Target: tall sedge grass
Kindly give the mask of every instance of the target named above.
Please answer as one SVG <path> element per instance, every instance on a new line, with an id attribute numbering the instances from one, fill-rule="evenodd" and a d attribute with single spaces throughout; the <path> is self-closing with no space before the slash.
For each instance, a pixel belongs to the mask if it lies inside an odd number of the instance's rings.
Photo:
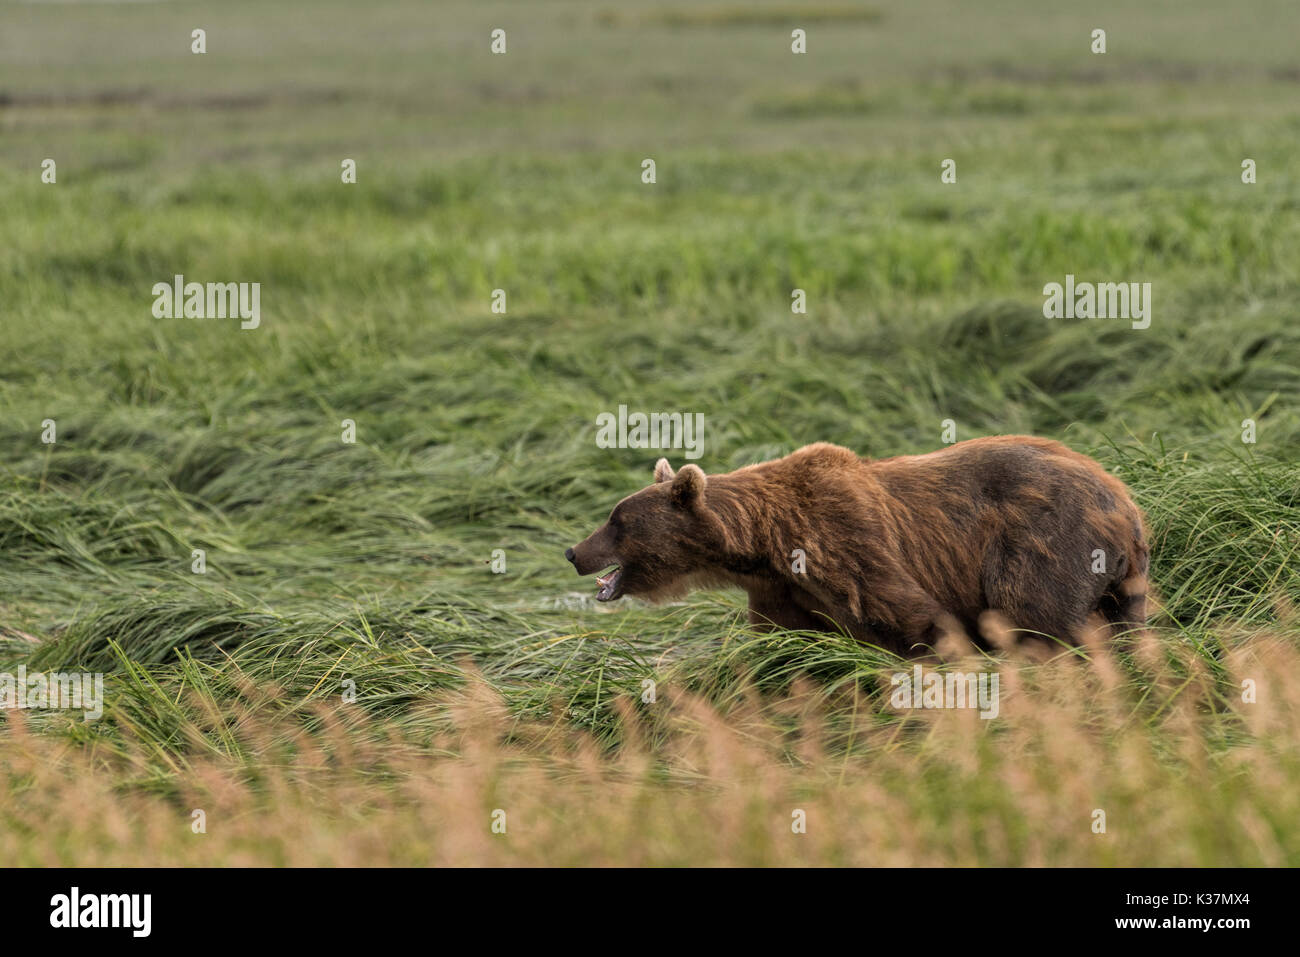
<path id="1" fill-rule="evenodd" d="M 430 719 L 414 725 L 369 716 L 363 708 L 319 702 L 290 713 L 278 688 L 249 681 L 234 695 L 212 698 L 188 688 L 175 697 L 168 735 L 138 715 L 117 714 L 112 747 L 36 733 L 24 713 L 10 713 L 0 760 L 0 852 L 13 864 L 416 865 L 1252 865 L 1295 866 L 1300 858 L 1300 661 L 1290 643 L 1262 634 L 1239 643 L 1216 675 L 1191 648 L 1178 651 L 1152 637 L 1034 662 L 1014 652 L 951 661 L 941 667 L 997 671 L 1001 684 L 1000 715 L 986 722 L 970 710 L 895 712 L 888 704 L 886 669 L 875 685 L 855 683 L 832 692 L 804 677 L 774 696 L 747 685 L 722 704 L 666 684 L 651 705 L 631 695 L 618 699 L 613 731 L 600 738 L 565 718 L 519 720 L 484 679 L 468 669 L 466 681 L 412 706 Z M 1253 704 L 1242 701 L 1243 680 L 1254 683 Z"/>

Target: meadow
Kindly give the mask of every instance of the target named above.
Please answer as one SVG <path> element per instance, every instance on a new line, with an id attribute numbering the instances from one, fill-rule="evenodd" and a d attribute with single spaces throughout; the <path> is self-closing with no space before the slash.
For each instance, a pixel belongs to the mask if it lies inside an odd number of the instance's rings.
<path id="1" fill-rule="evenodd" d="M 1100 2 L 1081 12 L 1029 3 L 448 3 L 234 2 L 0 6 L 0 671 L 104 672 L 105 715 L 9 710 L 0 717 L 0 856 L 12 864 L 427 864 L 1300 865 L 1300 481 L 1300 111 L 1293 3 Z M 599 604 L 562 555 L 649 479 L 660 450 L 598 448 L 596 416 L 619 407 L 704 414 L 704 471 L 725 471 L 827 440 L 875 457 L 938 449 L 948 419 L 960 437 L 1033 432 L 1094 455 L 1128 483 L 1149 520 L 1160 612 L 1148 634 L 1038 660 L 1006 647 L 985 658 L 956 647 L 948 665 L 1000 672 L 1001 717 L 891 709 L 889 677 L 909 663 L 827 635 L 749 631 L 740 592 L 703 592 L 671 605 Z M 1153 283 L 1152 324 L 1043 318 L 1043 289 L 1065 278 Z M 262 321 L 154 317 L 152 286 L 179 273 L 198 281 L 261 282 Z M 808 30 L 808 53 L 790 53 L 793 28 Z M 1093 28 L 1107 29 L 1107 53 L 1089 51 Z M 192 29 L 206 29 L 207 53 L 191 54 Z M 507 53 L 491 54 L 492 29 L 506 29 Z"/>

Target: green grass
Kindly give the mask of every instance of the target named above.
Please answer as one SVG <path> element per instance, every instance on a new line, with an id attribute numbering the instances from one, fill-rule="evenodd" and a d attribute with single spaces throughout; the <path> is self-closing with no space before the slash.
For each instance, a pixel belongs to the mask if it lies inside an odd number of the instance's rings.
<path id="1" fill-rule="evenodd" d="M 1293 454 L 1300 445 L 1300 139 L 1289 5 L 1105 4 L 1085 16 L 1018 3 L 870 5 L 419 4 L 398 2 L 320 3 L 306 22 L 291 3 L 0 6 L 0 634 L 0 667 L 108 671 L 108 716 L 94 727 L 57 715 L 28 716 L 42 734 L 130 763 L 104 773 L 111 796 L 144 790 L 178 803 L 200 756 L 256 776 L 275 761 L 231 730 L 241 708 L 291 735 L 322 728 L 352 678 L 360 715 L 426 745 L 456 723 L 446 699 L 481 677 L 516 728 L 590 732 L 605 751 L 625 745 L 620 709 L 648 677 L 732 715 L 752 694 L 779 703 L 805 675 L 825 708 L 832 759 L 912 754 L 927 802 L 974 815 L 981 790 L 948 781 L 907 733 L 888 746 L 854 728 L 908 725 L 881 707 L 878 684 L 897 664 L 877 652 L 828 639 L 747 633 L 739 593 L 700 593 L 673 607 L 597 606 L 561 555 L 646 481 L 658 452 L 596 448 L 595 416 L 618 406 L 705 414 L 703 469 L 719 472 L 828 440 L 873 456 L 934 450 L 948 418 L 962 437 L 1022 432 L 1051 436 L 1096 456 L 1129 484 L 1152 524 L 1154 582 L 1166 609 L 1155 632 L 1179 669 L 1192 657 L 1214 678 L 1195 699 L 1207 720 L 1191 740 L 1219 768 L 1249 735 L 1232 709 L 1225 660 L 1268 635 L 1298 645 L 1300 500 Z M 154 319 L 150 288 L 172 277 L 262 283 L 262 328 L 243 333 L 235 320 Z M 1042 286 L 1064 277 L 1153 283 L 1153 324 L 1042 318 Z M 1180 759 L 1156 739 L 1167 697 L 1151 673 L 1129 671 L 1124 684 L 1175 782 Z M 1006 859 L 948 837 L 926 852 L 928 861 L 1079 863 L 1077 852 Z M 1275 862 L 1178 835 L 1162 837 L 1174 863 Z M 1300 861 L 1294 817 L 1276 838 L 1286 864 Z M 670 767 L 669 732 L 655 724 L 650 753 Z M 809 55 L 789 54 L 789 29 L 809 30 Z M 1106 26 L 1110 53 L 1090 55 L 1088 33 Z M 486 51 L 495 26 L 510 34 L 505 58 Z M 195 25 L 210 33 L 205 57 L 187 52 Z M 359 183 L 339 183 L 342 158 L 357 159 Z M 1259 162 L 1259 184 L 1240 183 L 1242 158 Z M 58 160 L 58 185 L 39 182 L 44 157 Z M 958 184 L 940 184 L 940 161 L 957 160 Z M 808 291 L 808 315 L 790 313 L 794 287 Z M 656 158 L 658 183 L 640 183 L 642 158 Z M 344 418 L 357 422 L 357 444 L 339 441 Z M 206 550 L 207 574 L 191 572 L 192 549 Z M 1244 418 L 1257 420 L 1258 442 L 1240 441 Z M 508 313 L 490 311 L 495 288 L 507 290 Z M 493 549 L 505 550 L 507 574 L 490 573 Z M 41 443 L 43 420 L 57 422 L 57 443 Z"/>

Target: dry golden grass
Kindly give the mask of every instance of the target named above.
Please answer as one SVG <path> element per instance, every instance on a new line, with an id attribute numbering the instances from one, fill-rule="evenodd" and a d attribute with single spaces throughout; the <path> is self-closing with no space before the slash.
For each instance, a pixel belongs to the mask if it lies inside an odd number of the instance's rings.
<path id="1" fill-rule="evenodd" d="M 248 688 L 243 704 L 192 728 L 167 759 L 141 741 L 113 750 L 34 731 L 21 714 L 10 714 L 0 753 L 0 855 L 10 863 L 32 865 L 1213 865 L 1293 865 L 1300 861 L 1300 663 L 1292 646 L 1267 636 L 1240 641 L 1221 675 L 1210 675 L 1193 652 L 1177 656 L 1153 639 L 1137 642 L 1122 661 L 1095 647 L 1090 661 L 1066 656 L 1043 663 L 1013 654 L 949 665 L 974 670 L 996 667 L 1001 679 L 1001 714 L 987 722 L 969 710 L 918 712 L 900 722 L 883 699 L 858 688 L 855 701 L 829 697 L 808 681 L 776 701 L 752 694 L 724 713 L 696 698 L 663 688 L 656 705 L 622 703 L 621 746 L 609 750 L 565 722 L 519 725 L 487 685 L 477 681 L 430 706 L 445 731 L 424 742 L 348 710 L 318 708 L 311 728 L 263 719 L 257 701 L 274 690 Z M 199 756 L 201 738 L 217 727 L 230 745 L 228 757 Z M 1246 678 L 1257 682 L 1257 702 L 1245 704 L 1236 690 Z M 206 834 L 191 828 L 194 808 L 206 815 Z M 493 833 L 493 811 L 505 811 L 505 833 Z M 1093 833 L 1096 809 L 1106 812 L 1106 833 Z M 791 829 L 797 810 L 806 812 L 806 834 Z"/>

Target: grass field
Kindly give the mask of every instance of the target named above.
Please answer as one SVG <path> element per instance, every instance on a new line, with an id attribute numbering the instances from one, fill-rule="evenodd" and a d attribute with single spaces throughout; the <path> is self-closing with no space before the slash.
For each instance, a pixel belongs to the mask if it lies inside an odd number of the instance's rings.
<path id="1" fill-rule="evenodd" d="M 105 672 L 104 718 L 65 711 L 9 711 L 0 722 L 0 857 L 15 864 L 737 864 L 1300 865 L 1300 479 L 1300 83 L 1293 2 L 1100 2 L 1080 11 L 1031 3 L 454 3 L 232 2 L 0 5 L 0 670 Z M 960 437 L 1023 432 L 1053 437 L 1096 457 L 1127 481 L 1151 522 L 1153 579 L 1164 607 L 1148 639 L 1038 662 L 1009 650 L 975 666 L 1002 674 L 1002 716 L 893 711 L 887 693 L 898 659 L 826 636 L 749 632 L 740 592 L 701 592 L 676 605 L 599 604 L 561 555 L 648 480 L 659 451 L 596 447 L 596 415 L 619 407 L 704 414 L 704 471 L 723 471 L 828 440 L 873 457 L 934 450 L 949 419 Z M 1153 321 L 1044 319 L 1042 289 L 1065 278 L 1152 283 Z M 186 280 L 261 283 L 261 323 L 153 316 L 153 284 Z M 790 53 L 793 28 L 808 30 L 808 53 Z M 192 29 L 206 29 L 207 53 L 190 53 Z M 807 291 L 807 315 L 791 313 L 793 288 Z M 1107 29 L 1106 54 L 1089 52 L 1095 27 Z M 489 51 L 492 29 L 506 29 L 507 53 Z"/>

